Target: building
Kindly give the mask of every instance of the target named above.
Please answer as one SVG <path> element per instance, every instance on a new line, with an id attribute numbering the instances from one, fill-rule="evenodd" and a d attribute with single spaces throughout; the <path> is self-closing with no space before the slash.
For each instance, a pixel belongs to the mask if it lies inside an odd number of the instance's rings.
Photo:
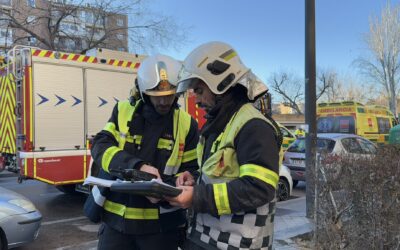
<path id="1" fill-rule="evenodd" d="M 79 5 L 68 4 L 67 0 L 0 0 L 0 48 L 3 52 L 17 44 L 34 46 L 45 49 L 50 49 L 78 53 L 83 51 L 89 47 L 100 47 L 122 51 L 128 51 L 128 19 L 127 15 L 112 13 L 102 9 L 88 5 Z M 36 34 L 36 37 L 30 34 L 25 30 L 30 30 Z"/>
<path id="2" fill-rule="evenodd" d="M 290 130 L 294 131 L 295 130 L 299 127 L 304 125 L 305 123 L 305 117 L 304 115 L 294 114 L 273 114 L 272 116 L 274 120 L 275 120 Z"/>
<path id="3" fill-rule="evenodd" d="M 274 103 L 276 104 L 272 104 L 272 117 L 281 124 L 288 128 L 290 130 L 296 130 L 296 128 L 305 124 L 305 119 L 304 114 L 297 114 L 295 110 L 292 108 L 287 106 L 283 103 Z M 298 104 L 302 112 L 304 112 L 304 103 L 299 103 L 301 104 Z"/>
<path id="4" fill-rule="evenodd" d="M 273 103 L 272 106 L 272 113 L 275 114 L 297 114 L 296 110 L 288 106 L 283 103 Z M 301 111 L 304 113 L 304 103 L 299 103 L 298 105 Z"/>

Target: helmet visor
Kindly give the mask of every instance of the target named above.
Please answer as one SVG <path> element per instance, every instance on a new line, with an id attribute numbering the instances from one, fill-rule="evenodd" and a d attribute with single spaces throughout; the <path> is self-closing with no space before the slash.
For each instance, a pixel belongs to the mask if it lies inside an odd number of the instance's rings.
<path id="1" fill-rule="evenodd" d="M 163 96 L 172 95 L 176 93 L 176 86 L 175 86 L 171 84 L 167 81 L 162 80 L 159 83 L 155 88 L 148 90 L 143 91 L 146 95 L 153 96 Z"/>
<path id="2" fill-rule="evenodd" d="M 183 68 L 179 74 L 179 78 L 180 80 L 178 82 L 177 94 L 181 94 L 187 91 L 187 90 L 195 88 L 197 84 L 199 81 L 203 81 L 208 86 L 207 82 L 201 77 L 195 74 L 193 74 L 187 71 Z"/>
<path id="3" fill-rule="evenodd" d="M 238 80 L 236 84 L 240 84 L 247 88 L 247 93 L 249 100 L 253 101 L 254 100 L 266 93 L 268 90 L 267 86 L 250 70 L 245 74 Z"/>

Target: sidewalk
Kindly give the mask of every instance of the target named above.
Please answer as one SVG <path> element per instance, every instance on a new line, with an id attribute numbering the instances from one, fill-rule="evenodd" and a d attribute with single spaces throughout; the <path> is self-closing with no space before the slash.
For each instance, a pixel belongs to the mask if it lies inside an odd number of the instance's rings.
<path id="1" fill-rule="evenodd" d="M 306 198 L 304 197 L 294 199 L 277 203 L 277 207 L 275 216 L 274 233 L 274 241 L 273 246 L 275 250 L 307 250 L 312 248 L 307 248 L 299 245 L 294 242 L 291 238 L 313 231 L 313 225 L 306 217 Z M 56 249 L 59 250 L 93 250 L 97 249 L 97 240 L 93 241 L 87 242 L 77 246 L 68 246 Z"/>
<path id="2" fill-rule="evenodd" d="M 306 217 L 306 198 L 304 197 L 294 199 L 277 203 L 277 208 L 275 216 L 274 235 L 274 248 L 277 250 L 307 249 L 309 249 L 297 245 L 291 238 L 300 235 L 313 231 L 313 225 Z"/>

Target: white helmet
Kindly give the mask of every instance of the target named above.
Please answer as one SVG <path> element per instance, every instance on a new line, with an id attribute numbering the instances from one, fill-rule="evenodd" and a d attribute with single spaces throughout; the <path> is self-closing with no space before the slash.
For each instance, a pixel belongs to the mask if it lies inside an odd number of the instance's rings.
<path id="1" fill-rule="evenodd" d="M 268 89 L 264 83 L 256 76 L 241 62 L 240 58 L 234 49 L 228 44 L 220 42 L 208 42 L 194 49 L 186 58 L 179 76 L 178 92 L 183 92 L 193 87 L 193 80 L 200 79 L 205 82 L 213 93 L 219 95 L 224 93 L 231 87 L 237 84 L 243 85 L 247 90 L 248 97 L 251 101 L 255 99 L 268 91 Z"/>
<path id="2" fill-rule="evenodd" d="M 160 96 L 171 95 L 176 93 L 176 89 L 178 77 L 179 72 L 182 66 L 182 64 L 176 60 L 170 57 L 165 55 L 158 54 L 153 56 L 147 57 L 141 64 L 138 71 L 137 78 L 138 87 L 143 100 L 143 94 L 151 96 Z"/>

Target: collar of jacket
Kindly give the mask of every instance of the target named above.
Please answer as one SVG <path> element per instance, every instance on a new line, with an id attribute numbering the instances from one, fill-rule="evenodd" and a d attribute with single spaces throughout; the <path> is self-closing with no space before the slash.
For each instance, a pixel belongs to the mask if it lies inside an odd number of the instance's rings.
<path id="1" fill-rule="evenodd" d="M 240 108 L 243 105 L 249 101 L 234 92 L 228 92 L 221 96 L 219 100 L 217 100 L 217 104 L 211 109 L 209 113 L 205 116 L 207 120 L 202 129 L 200 133 L 203 137 L 208 138 L 210 134 L 220 134 L 223 130 L 230 119 Z"/>

